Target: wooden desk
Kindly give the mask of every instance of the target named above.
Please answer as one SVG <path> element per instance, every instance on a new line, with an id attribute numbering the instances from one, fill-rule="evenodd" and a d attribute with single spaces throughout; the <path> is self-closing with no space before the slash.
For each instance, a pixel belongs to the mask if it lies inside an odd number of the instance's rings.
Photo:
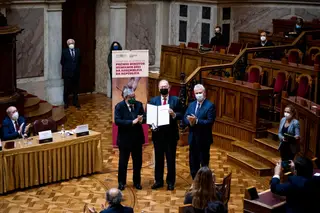
<path id="1" fill-rule="evenodd" d="M 316 71 L 313 66 L 299 64 L 298 67 L 296 63 L 283 64 L 281 61 L 277 60 L 273 60 L 270 63 L 270 59 L 258 58 L 254 59 L 250 59 L 248 60 L 248 64 L 253 65 L 258 65 L 262 67 L 264 72 L 266 73 L 265 77 L 267 78 L 265 82 L 266 85 L 271 85 L 273 81 L 273 80 L 277 75 L 279 71 L 286 71 L 288 74 L 289 78 L 291 78 L 290 90 L 293 90 L 295 86 L 296 80 L 297 77 L 302 74 L 306 74 L 311 76 L 313 80 L 313 84 L 312 87 L 314 92 L 313 101 L 317 102 L 319 91 L 318 93 L 319 85 L 320 71 Z"/>
<path id="2" fill-rule="evenodd" d="M 244 199 L 244 213 L 284 213 L 286 212 L 285 208 L 285 204 L 286 202 L 285 197 L 281 197 L 272 193 L 270 189 L 263 192 L 259 193 L 259 198 L 254 200 L 252 200 Z"/>
<path id="3" fill-rule="evenodd" d="M 259 121 L 259 112 L 260 98 L 271 95 L 274 89 L 263 86 L 259 89 L 254 89 L 252 83 L 237 81 L 234 83 L 229 82 L 226 78 L 222 78 L 215 76 L 204 78 L 204 85 L 206 89 L 207 98 L 216 105 L 216 120 L 214 126 L 214 132 L 225 135 L 229 135 L 240 140 L 251 142 L 255 138 L 257 133 L 266 129 L 264 128 Z"/>
<path id="4" fill-rule="evenodd" d="M 285 107 L 288 105 L 293 105 L 297 111 L 297 117 L 299 121 L 300 125 L 300 155 L 306 156 L 310 158 L 315 157 L 320 158 L 320 119 L 320 114 L 317 115 L 316 111 L 320 109 L 320 105 L 315 104 L 315 103 L 300 97 L 291 97 L 287 98 L 282 98 L 281 103 L 281 115 L 283 115 Z M 303 102 L 307 103 L 307 106 L 302 105 Z"/>
<path id="5" fill-rule="evenodd" d="M 180 48 L 179 46 L 167 45 L 162 45 L 161 54 L 160 77 L 167 79 L 171 82 L 180 83 L 180 73 L 183 72 L 188 76 L 197 68 L 200 66 L 219 64 L 230 63 L 236 57 L 233 55 L 215 53 L 212 51 L 204 53 L 200 53 L 198 49 L 186 48 Z"/>
<path id="6" fill-rule="evenodd" d="M 38 136 L 34 137 L 30 141 L 30 145 L 25 145 L 23 140 L 15 140 L 16 148 L 4 150 L 0 152 L 0 194 L 6 193 L 11 191 L 54 182 L 69 179 L 102 171 L 102 159 L 101 138 L 101 134 L 90 130 L 90 135 L 80 137 L 70 136 L 62 138 L 60 133 L 53 133 L 53 142 L 43 144 L 39 144 L 38 140 Z M 11 141 L 6 141 L 4 143 L 13 142 Z"/>

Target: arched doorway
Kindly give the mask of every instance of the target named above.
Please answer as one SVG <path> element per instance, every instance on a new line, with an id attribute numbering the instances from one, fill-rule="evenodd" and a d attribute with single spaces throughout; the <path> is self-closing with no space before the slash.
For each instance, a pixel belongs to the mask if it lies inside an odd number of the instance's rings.
<path id="1" fill-rule="evenodd" d="M 62 38 L 63 48 L 67 47 L 66 43 L 67 39 L 72 38 L 76 41 L 76 47 L 80 48 L 82 59 L 80 71 L 81 72 L 79 93 L 91 92 L 95 90 L 95 44 L 96 46 L 95 37 L 96 27 L 95 18 L 96 4 L 96 0 L 67 0 L 63 3 L 62 22 Z"/>

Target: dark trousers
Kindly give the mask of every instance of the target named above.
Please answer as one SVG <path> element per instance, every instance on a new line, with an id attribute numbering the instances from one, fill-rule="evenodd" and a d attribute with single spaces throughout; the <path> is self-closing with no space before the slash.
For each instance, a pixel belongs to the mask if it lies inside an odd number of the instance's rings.
<path id="1" fill-rule="evenodd" d="M 176 150 L 177 142 L 175 141 L 156 141 L 155 143 L 154 141 L 155 162 L 155 181 L 158 183 L 162 183 L 163 185 L 164 165 L 164 156 L 166 157 L 167 165 L 167 172 L 166 183 L 169 184 L 175 184 L 176 176 Z"/>
<path id="2" fill-rule="evenodd" d="M 65 78 L 64 81 L 64 103 L 67 104 L 69 103 L 68 98 L 71 93 L 73 94 L 73 105 L 78 105 L 78 95 L 79 79 L 69 78 Z"/>
<path id="3" fill-rule="evenodd" d="M 121 184 L 126 185 L 127 169 L 129 158 L 131 153 L 133 165 L 133 180 L 134 184 L 140 184 L 141 182 L 141 177 L 142 157 L 142 145 L 136 145 L 131 148 L 120 148 L 119 146 L 119 156 L 118 175 L 118 183 Z"/>
<path id="4" fill-rule="evenodd" d="M 189 147 L 189 160 L 190 172 L 193 180 L 195 178 L 196 174 L 200 168 L 200 163 L 202 168 L 204 166 L 209 166 L 210 154 L 210 144 L 200 144 L 196 142 L 193 142 Z"/>
<path id="5" fill-rule="evenodd" d="M 283 161 L 294 160 L 295 155 L 291 150 L 290 143 L 286 142 L 282 142 L 282 143 L 279 149 L 282 162 Z"/>

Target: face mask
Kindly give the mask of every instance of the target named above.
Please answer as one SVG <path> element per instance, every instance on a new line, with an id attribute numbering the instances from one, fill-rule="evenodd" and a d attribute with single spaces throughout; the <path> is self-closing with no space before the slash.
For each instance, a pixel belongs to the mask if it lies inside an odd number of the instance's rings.
<path id="1" fill-rule="evenodd" d="M 261 41 L 266 41 L 266 36 L 261 36 Z"/>
<path id="2" fill-rule="evenodd" d="M 299 29 L 302 27 L 300 25 L 296 25 L 296 28 Z"/>
<path id="3" fill-rule="evenodd" d="M 119 48 L 119 46 L 114 46 L 113 48 L 114 50 L 118 50 Z"/>
<path id="4" fill-rule="evenodd" d="M 134 97 L 133 97 L 129 99 L 128 102 L 128 103 L 132 105 L 136 103 L 136 101 Z"/>
<path id="5" fill-rule="evenodd" d="M 20 113 L 16 112 L 12 115 L 12 119 L 14 120 L 18 120 L 19 116 L 19 114 Z"/>
<path id="6" fill-rule="evenodd" d="M 204 97 L 202 93 L 201 94 L 197 94 L 195 95 L 198 102 L 199 100 L 199 102 L 203 101 Z"/>
<path id="7" fill-rule="evenodd" d="M 290 113 L 285 112 L 284 115 L 286 118 L 286 119 L 290 119 L 292 117 Z"/>
<path id="8" fill-rule="evenodd" d="M 70 49 L 74 49 L 74 44 L 70 44 L 69 47 Z"/>
<path id="9" fill-rule="evenodd" d="M 166 88 L 164 89 L 160 89 L 160 94 L 163 95 L 167 95 L 168 93 L 168 89 Z"/>

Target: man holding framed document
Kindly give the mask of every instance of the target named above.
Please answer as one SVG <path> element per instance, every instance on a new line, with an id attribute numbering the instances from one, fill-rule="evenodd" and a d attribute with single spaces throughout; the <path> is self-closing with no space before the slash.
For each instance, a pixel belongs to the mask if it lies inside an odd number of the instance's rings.
<path id="1" fill-rule="evenodd" d="M 167 164 L 167 169 L 168 171 L 166 181 L 168 185 L 167 190 L 174 190 L 176 171 L 176 150 L 177 142 L 179 139 L 179 131 L 177 121 L 181 119 L 181 105 L 177 96 L 169 96 L 169 92 L 170 88 L 169 84 L 167 80 L 161 80 L 159 83 L 159 91 L 161 95 L 156 97 L 152 98 L 150 102 L 147 106 L 147 124 L 151 125 L 152 131 L 152 140 L 154 144 L 155 160 L 155 182 L 152 187 L 152 189 L 155 189 L 163 187 L 164 160 L 164 155 L 166 156 Z"/>

